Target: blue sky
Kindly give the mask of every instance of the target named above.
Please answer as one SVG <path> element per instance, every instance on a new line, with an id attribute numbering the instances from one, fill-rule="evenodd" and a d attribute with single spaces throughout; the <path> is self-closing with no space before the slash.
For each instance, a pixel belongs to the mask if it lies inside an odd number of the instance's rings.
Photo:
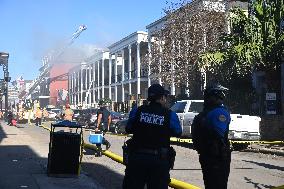
<path id="1" fill-rule="evenodd" d="M 38 70 L 41 65 L 42 56 L 50 49 L 54 47 L 59 43 L 68 40 L 81 24 L 87 25 L 88 29 L 82 33 L 80 37 L 76 40 L 74 45 L 87 44 L 92 44 L 101 47 L 106 47 L 129 34 L 138 30 L 146 30 L 145 26 L 158 19 L 163 16 L 163 8 L 167 7 L 166 0 L 143 0 L 139 1 L 133 0 L 76 0 L 0 0 L 0 18 L 1 22 L 0 39 L 0 51 L 10 52 L 9 65 L 9 70 L 12 80 L 21 75 L 26 79 L 33 79 L 39 74 Z M 2 78 L 3 73 L 1 67 L 0 76 Z M 176 2 L 179 0 L 173 0 L 170 2 Z"/>

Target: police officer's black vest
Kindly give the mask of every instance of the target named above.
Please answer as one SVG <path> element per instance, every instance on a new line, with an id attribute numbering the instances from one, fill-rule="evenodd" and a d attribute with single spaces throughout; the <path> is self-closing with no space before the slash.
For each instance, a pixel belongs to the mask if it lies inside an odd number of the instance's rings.
<path id="1" fill-rule="evenodd" d="M 210 111 L 216 108 L 225 108 L 222 106 L 216 106 L 209 109 L 206 109 L 195 117 L 192 126 L 192 134 L 193 144 L 195 148 L 198 152 L 200 154 L 205 154 L 215 156 L 222 156 L 227 154 L 224 154 L 230 151 L 230 146 L 228 138 L 229 125 L 227 126 L 227 130 L 223 139 L 220 139 L 220 138 L 215 131 L 211 128 L 206 127 L 205 123 L 207 115 Z"/>
<path id="2" fill-rule="evenodd" d="M 150 105 L 144 105 L 138 108 L 133 126 L 133 132 L 132 145 L 131 145 L 133 149 L 144 149 L 142 148 L 151 149 L 158 149 L 163 147 L 170 148 L 170 110 L 163 108 L 161 104 L 157 103 L 150 103 Z"/>

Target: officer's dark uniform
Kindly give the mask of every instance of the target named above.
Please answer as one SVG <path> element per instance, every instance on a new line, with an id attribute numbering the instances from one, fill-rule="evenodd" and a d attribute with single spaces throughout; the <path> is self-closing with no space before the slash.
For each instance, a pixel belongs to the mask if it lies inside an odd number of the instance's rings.
<path id="1" fill-rule="evenodd" d="M 214 96 L 221 100 L 225 97 L 223 91 L 227 89 L 219 85 L 214 85 L 205 89 L 205 104 L 203 112 L 199 113 L 194 119 L 192 127 L 193 129 L 193 143 L 195 148 L 199 154 L 199 160 L 202 168 L 204 183 L 206 189 L 226 189 L 227 187 L 228 178 L 230 171 L 231 154 L 229 141 L 228 139 L 228 135 L 230 119 L 230 115 L 227 109 L 221 104 L 223 103 L 207 104 L 207 98 L 213 95 Z"/>
<path id="2" fill-rule="evenodd" d="M 148 189 L 167 189 L 170 181 L 170 177 L 169 173 L 170 167 L 169 159 L 170 147 L 170 136 L 180 136 L 182 131 L 177 115 L 173 112 L 165 108 L 159 103 L 149 99 L 150 101 L 149 105 L 143 105 L 138 108 L 134 107 L 130 113 L 129 119 L 126 128 L 126 133 L 132 133 L 133 136 L 129 145 L 129 154 L 125 172 L 125 176 L 123 182 L 123 189 L 144 189 L 144 185 L 146 184 Z M 148 88 L 148 97 L 155 96 L 165 96 L 167 93 L 161 85 L 157 84 L 154 84 Z"/>

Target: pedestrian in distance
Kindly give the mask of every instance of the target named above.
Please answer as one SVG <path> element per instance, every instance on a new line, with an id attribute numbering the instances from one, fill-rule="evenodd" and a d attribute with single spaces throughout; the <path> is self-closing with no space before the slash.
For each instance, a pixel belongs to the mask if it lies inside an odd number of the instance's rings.
<path id="1" fill-rule="evenodd" d="M 43 114 L 41 109 L 39 108 L 41 107 L 37 107 L 37 110 L 35 112 L 35 125 L 37 126 L 41 126 L 41 123 Z"/>
<path id="2" fill-rule="evenodd" d="M 228 139 L 229 125 L 231 120 L 229 111 L 227 109 L 224 105 L 225 93 L 228 89 L 218 84 L 212 84 L 205 88 L 204 95 L 204 107 L 203 111 L 194 118 L 192 126 L 192 130 L 193 144 L 199 155 L 199 160 L 202 168 L 204 184 L 206 189 L 227 189 L 227 184 L 230 171 L 231 153 L 230 144 Z"/>
<path id="3" fill-rule="evenodd" d="M 70 104 L 66 104 L 65 107 L 62 112 L 61 115 L 64 120 L 71 121 L 73 120 L 74 113 L 70 106 Z M 72 128 L 69 128 L 69 132 L 72 133 Z M 66 130 L 65 128 L 65 132 L 68 132 L 67 128 Z"/>
<path id="4" fill-rule="evenodd" d="M 134 106 L 130 113 L 126 128 L 126 132 L 129 134 L 134 134 L 132 138 L 126 142 L 127 146 L 123 145 L 124 164 L 126 164 L 125 175 L 123 182 L 123 189 L 144 189 L 145 185 L 146 185 L 148 189 L 167 189 L 170 182 L 170 176 L 169 172 L 173 165 L 175 157 L 175 151 L 170 145 L 170 136 L 178 137 L 182 134 L 182 129 L 177 114 L 166 107 L 167 102 L 166 101 L 169 91 L 165 90 L 160 84 L 153 84 L 148 89 L 148 99 L 149 103 L 138 107 Z"/>
<path id="5" fill-rule="evenodd" d="M 73 117 L 74 113 L 72 109 L 71 109 L 69 104 L 66 104 L 65 106 L 65 110 L 63 110 L 62 115 L 64 119 L 65 120 L 72 121 L 73 119 Z"/>
<path id="6" fill-rule="evenodd" d="M 48 120 L 49 113 L 48 112 L 45 107 L 43 110 L 43 120 L 44 122 Z"/>
<path id="7" fill-rule="evenodd" d="M 109 110 L 107 109 L 106 104 L 102 104 L 102 105 L 98 111 L 97 116 L 97 126 L 95 130 L 96 133 L 99 133 L 103 135 L 104 136 L 106 131 L 109 131 L 110 129 L 111 119 L 111 115 Z M 106 147 L 106 151 L 107 150 L 110 148 L 111 144 L 103 137 L 102 142 Z M 97 156 L 102 156 L 102 149 L 101 144 L 96 144 L 98 151 Z"/>

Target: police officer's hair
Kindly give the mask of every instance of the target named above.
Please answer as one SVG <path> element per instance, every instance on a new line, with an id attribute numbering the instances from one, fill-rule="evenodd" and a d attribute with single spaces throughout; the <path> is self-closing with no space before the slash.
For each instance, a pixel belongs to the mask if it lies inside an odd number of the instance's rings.
<path id="1" fill-rule="evenodd" d="M 155 96 L 151 96 L 146 99 L 150 102 L 155 102 L 155 101 L 160 99 L 164 96 L 162 95 L 153 95 Z"/>

